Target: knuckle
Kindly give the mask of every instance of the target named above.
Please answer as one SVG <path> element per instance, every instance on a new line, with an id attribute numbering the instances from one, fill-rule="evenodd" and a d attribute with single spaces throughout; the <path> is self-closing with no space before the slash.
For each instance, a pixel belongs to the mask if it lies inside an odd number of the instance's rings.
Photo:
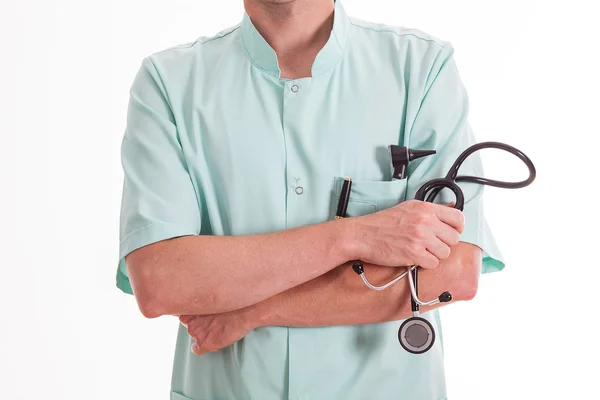
<path id="1" fill-rule="evenodd" d="M 429 214 L 425 213 L 420 213 L 416 215 L 415 219 L 417 224 L 422 225 L 426 225 L 431 221 L 431 217 Z"/>
<path id="2" fill-rule="evenodd" d="M 421 242 L 421 241 L 418 236 L 416 230 L 409 233 L 406 238 L 406 243 L 408 248 L 414 248 L 418 246 Z"/>
<path id="3" fill-rule="evenodd" d="M 431 210 L 433 205 L 432 203 L 424 202 L 419 202 L 419 203 L 416 208 L 419 210 L 423 212 L 427 212 Z"/>
<path id="4" fill-rule="evenodd" d="M 418 229 L 415 229 L 412 233 L 410 238 L 410 242 L 414 244 L 418 244 L 418 243 L 422 242 L 423 236 L 424 236 L 422 231 Z"/>
<path id="5" fill-rule="evenodd" d="M 427 228 L 426 228 L 422 225 L 415 225 L 414 230 L 413 237 L 418 241 L 422 241 L 428 237 L 429 232 Z"/>
<path id="6" fill-rule="evenodd" d="M 402 204 L 408 207 L 418 207 L 421 202 L 413 199 L 412 199 L 405 201 L 399 204 Z"/>

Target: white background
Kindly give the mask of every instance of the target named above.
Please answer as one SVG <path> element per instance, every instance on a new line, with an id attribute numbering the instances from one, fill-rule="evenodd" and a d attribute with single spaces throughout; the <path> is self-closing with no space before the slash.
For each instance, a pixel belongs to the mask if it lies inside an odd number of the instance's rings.
<path id="1" fill-rule="evenodd" d="M 177 321 L 173 317 L 146 321 L 137 310 L 133 298 L 120 293 L 114 286 L 118 243 L 118 220 L 122 175 L 119 157 L 129 87 L 143 57 L 156 51 L 214 33 L 241 20 L 242 0 L 129 0 L 125 1 L 39 0 L 0 0 L 0 312 L 0 399 L 166 399 L 168 394 Z M 470 303 L 455 304 L 443 312 L 448 388 L 451 399 L 598 399 L 598 307 L 600 281 L 598 250 L 599 99 L 598 12 L 591 9 L 592 1 L 476 0 L 430 1 L 344 0 L 349 14 L 364 19 L 418 28 L 453 43 L 458 64 L 471 98 L 471 122 L 479 140 L 504 141 L 525 151 L 537 165 L 538 178 L 532 187 L 516 191 L 486 189 L 487 216 L 508 263 L 503 272 L 482 277 L 478 296 Z M 526 172 L 517 160 L 490 152 L 483 154 L 488 177 L 524 178 Z"/>

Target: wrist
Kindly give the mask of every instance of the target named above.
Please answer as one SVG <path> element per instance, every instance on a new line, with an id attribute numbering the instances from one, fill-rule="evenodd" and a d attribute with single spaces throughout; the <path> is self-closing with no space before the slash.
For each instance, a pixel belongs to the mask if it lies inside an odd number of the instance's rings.
<path id="1" fill-rule="evenodd" d="M 365 242 L 361 239 L 360 226 L 357 222 L 357 217 L 352 217 L 336 220 L 335 223 L 337 224 L 336 241 L 334 248 L 339 249 L 340 253 L 340 260 L 342 264 L 352 260 L 360 259 L 361 250 L 360 252 L 361 243 Z"/>
<path id="2" fill-rule="evenodd" d="M 251 331 L 264 326 L 268 326 L 267 320 L 268 314 L 263 311 L 262 303 L 259 303 L 240 310 L 241 314 L 242 325 L 247 331 Z"/>

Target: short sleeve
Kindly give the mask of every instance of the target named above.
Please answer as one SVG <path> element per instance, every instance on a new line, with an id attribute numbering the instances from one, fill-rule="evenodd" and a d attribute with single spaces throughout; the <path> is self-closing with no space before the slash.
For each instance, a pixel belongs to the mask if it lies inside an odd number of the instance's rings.
<path id="1" fill-rule="evenodd" d="M 157 70 L 151 60 L 145 58 L 134 80 L 130 93 L 125 134 L 122 141 L 121 156 L 124 178 L 120 220 L 119 264 L 117 274 L 117 286 L 126 293 L 132 293 L 124 258 L 129 253 L 144 246 L 163 240 L 176 237 L 200 234 L 200 209 L 192 180 L 186 164 L 173 115 L 168 100 L 168 95 Z"/>
<path id="2" fill-rule="evenodd" d="M 461 153 L 476 142 L 467 118 L 469 106 L 468 97 L 458 72 L 453 56 L 453 47 L 447 43 L 439 53 L 427 80 L 421 104 L 409 132 L 405 137 L 405 145 L 413 149 L 433 149 L 437 151 L 436 155 L 426 157 L 410 164 L 407 173 L 407 198 L 413 198 L 418 189 L 427 181 L 445 176 L 454 162 Z M 504 269 L 504 261 L 485 217 L 482 197 L 484 186 L 472 183 L 461 182 L 459 184 L 465 196 L 465 204 L 463 212 L 465 216 L 465 228 L 459 240 L 481 247 L 483 255 L 482 274 Z M 476 151 L 460 166 L 459 175 L 483 176 L 483 169 L 480 155 Z M 448 203 L 454 200 L 454 194 L 445 188 L 436 199 L 436 203 Z"/>

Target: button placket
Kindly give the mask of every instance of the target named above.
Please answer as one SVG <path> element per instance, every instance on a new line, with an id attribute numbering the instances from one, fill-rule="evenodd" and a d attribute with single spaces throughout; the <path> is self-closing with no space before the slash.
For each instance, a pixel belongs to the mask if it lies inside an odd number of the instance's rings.
<path id="1" fill-rule="evenodd" d="M 312 178 L 311 171 L 305 163 L 302 151 L 306 146 L 304 142 L 308 138 L 302 133 L 305 128 L 302 116 L 310 99 L 310 80 L 291 80 L 285 83 L 283 94 L 283 116 L 282 120 L 286 139 L 286 178 L 287 182 L 286 211 L 286 227 L 290 228 L 306 225 L 307 211 L 311 209 L 311 201 L 314 195 L 314 191 L 318 189 L 318 184 L 309 182 Z M 290 400 L 306 399 L 304 378 L 305 356 L 302 349 L 306 347 L 302 334 L 293 328 L 289 328 L 288 335 L 288 345 L 289 351 L 287 363 L 290 378 L 288 382 L 288 395 Z"/>

